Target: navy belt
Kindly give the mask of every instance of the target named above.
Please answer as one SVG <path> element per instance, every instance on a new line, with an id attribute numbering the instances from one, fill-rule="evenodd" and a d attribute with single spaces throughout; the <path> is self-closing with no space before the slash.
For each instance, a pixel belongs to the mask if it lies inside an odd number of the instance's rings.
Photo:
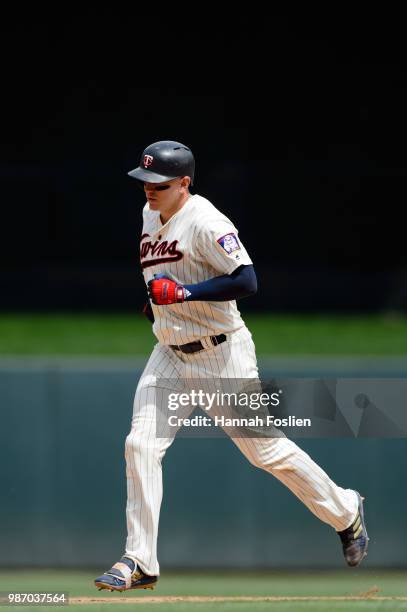
<path id="1" fill-rule="evenodd" d="M 194 341 L 186 344 L 180 345 L 169 345 L 174 350 L 179 350 L 184 353 L 194 353 L 205 349 L 205 347 L 200 340 Z M 218 334 L 220 335 L 210 337 L 210 340 L 213 345 L 216 346 L 226 341 L 227 338 L 225 334 Z"/>

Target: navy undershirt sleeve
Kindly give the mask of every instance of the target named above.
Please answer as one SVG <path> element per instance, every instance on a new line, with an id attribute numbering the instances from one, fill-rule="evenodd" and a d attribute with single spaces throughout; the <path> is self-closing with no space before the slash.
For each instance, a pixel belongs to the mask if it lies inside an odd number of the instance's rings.
<path id="1" fill-rule="evenodd" d="M 239 299 L 256 293 L 257 289 L 257 280 L 253 265 L 241 265 L 229 275 L 227 274 L 217 277 L 195 284 L 183 285 L 191 294 L 185 299 L 188 301 L 227 301 Z"/>

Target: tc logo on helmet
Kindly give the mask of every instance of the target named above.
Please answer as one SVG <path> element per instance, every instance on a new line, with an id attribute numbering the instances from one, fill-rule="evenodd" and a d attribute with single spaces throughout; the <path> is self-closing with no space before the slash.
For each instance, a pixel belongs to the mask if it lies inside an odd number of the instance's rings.
<path id="1" fill-rule="evenodd" d="M 153 156 L 149 155 L 145 155 L 144 157 L 143 164 L 145 168 L 149 167 L 153 162 Z"/>

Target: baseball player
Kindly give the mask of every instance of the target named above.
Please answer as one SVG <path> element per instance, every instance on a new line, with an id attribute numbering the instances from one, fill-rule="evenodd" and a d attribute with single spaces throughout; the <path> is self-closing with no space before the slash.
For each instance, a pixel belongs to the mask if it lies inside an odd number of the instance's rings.
<path id="1" fill-rule="evenodd" d="M 153 321 L 153 331 L 158 341 L 149 359 L 136 390 L 131 430 L 126 439 L 125 449 L 127 484 L 127 539 L 123 557 L 95 581 L 97 587 L 114 591 L 143 588 L 154 588 L 159 576 L 157 545 L 159 515 L 162 496 L 162 473 L 161 462 L 174 437 L 157 437 L 155 428 L 156 412 L 166 397 L 159 383 L 163 380 L 178 392 L 183 381 L 190 379 L 254 379 L 258 377 L 255 349 L 252 338 L 236 306 L 236 300 L 254 294 L 258 287 L 252 262 L 233 223 L 204 197 L 189 192 L 194 180 L 195 162 L 191 150 L 183 144 L 172 141 L 161 141 L 150 145 L 143 152 L 139 167 L 128 173 L 143 184 L 147 202 L 143 211 L 143 226 L 140 248 L 140 260 L 151 303 L 146 310 Z M 269 472 L 283 483 L 321 520 L 330 525 L 338 532 L 347 564 L 356 567 L 367 554 L 368 538 L 364 520 L 362 499 L 358 492 L 337 486 L 313 460 L 293 442 L 285 437 L 233 438 L 233 441 L 252 464 Z M 183 417 L 192 411 L 193 407 L 185 407 Z"/>

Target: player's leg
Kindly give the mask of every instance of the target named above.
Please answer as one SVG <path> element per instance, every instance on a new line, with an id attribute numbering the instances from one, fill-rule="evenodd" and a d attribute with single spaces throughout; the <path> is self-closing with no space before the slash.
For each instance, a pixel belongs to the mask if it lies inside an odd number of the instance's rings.
<path id="1" fill-rule="evenodd" d="M 333 482 L 322 468 L 317 465 L 308 454 L 286 437 L 260 438 L 232 436 L 234 442 L 252 464 L 272 474 L 290 489 L 318 518 L 332 526 L 341 538 L 344 556 L 349 566 L 358 566 L 366 555 L 369 541 L 363 515 L 363 502 L 358 492 L 340 487 Z M 233 377 L 253 379 L 256 375 L 256 359 L 254 345 L 250 337 L 243 330 L 234 335 L 234 342 L 221 344 L 216 349 L 216 360 L 211 360 L 215 365 L 211 376 Z M 205 375 L 210 376 L 208 365 L 205 364 Z"/>
<path id="2" fill-rule="evenodd" d="M 233 441 L 252 464 L 271 473 L 282 482 L 319 518 L 339 531 L 346 529 L 351 524 L 358 512 L 358 498 L 355 491 L 337 486 L 328 476 L 301 448 L 285 437 L 271 438 L 241 438 L 233 437 Z M 193 377 L 198 370 L 201 377 L 228 379 L 249 379 L 254 380 L 257 376 L 257 368 L 254 344 L 247 329 L 243 329 L 231 335 L 230 341 L 221 344 L 214 348 L 199 354 L 199 360 L 190 359 L 191 364 L 190 371 Z M 209 413 L 213 416 L 224 413 L 224 407 L 214 406 Z"/>
<path id="3" fill-rule="evenodd" d="M 126 543 L 126 553 L 137 559 L 139 567 L 148 574 L 158 575 L 159 569 L 157 558 L 157 540 L 159 515 L 162 497 L 162 470 L 161 463 L 166 451 L 173 441 L 177 428 L 171 428 L 171 437 L 162 437 L 157 430 L 160 426 L 161 417 L 165 412 L 165 404 L 167 400 L 169 386 L 172 391 L 182 392 L 182 363 L 172 349 L 159 345 L 153 353 L 138 384 L 135 396 L 131 430 L 126 439 L 125 449 L 127 484 L 127 505 L 126 509 L 128 537 Z M 192 410 L 186 406 L 182 414 L 177 410 L 177 416 L 184 417 Z"/>
<path id="4" fill-rule="evenodd" d="M 317 465 L 308 454 L 292 441 L 284 437 L 268 438 L 233 438 L 233 441 L 252 464 L 272 474 L 286 486 L 320 519 L 339 531 L 346 529 L 354 520 L 358 507 L 358 499 L 355 491 L 337 486 L 329 477 L 324 470 Z"/>
<path id="5" fill-rule="evenodd" d="M 334 528 L 340 537 L 345 558 L 349 566 L 357 566 L 367 554 L 368 543 L 369 539 L 364 521 L 363 502 L 359 493 L 351 489 L 344 489 L 333 482 L 322 468 L 317 465 L 302 449 L 289 439 L 276 437 L 267 439 L 257 438 L 233 438 L 233 441 L 252 464 L 272 474 L 293 492 L 308 508 L 314 515 Z"/>
<path id="6" fill-rule="evenodd" d="M 171 437 L 161 437 L 157 429 L 157 415 L 160 411 L 161 405 L 167 401 L 169 387 L 174 391 L 180 392 L 182 388 L 182 364 L 172 350 L 158 344 L 152 354 L 139 381 L 135 396 L 131 430 L 126 439 L 125 446 L 127 486 L 127 502 L 126 511 L 128 536 L 124 556 L 111 570 L 95 581 L 97 586 L 117 590 L 125 590 L 129 588 L 152 588 L 157 579 L 159 568 L 157 557 L 157 541 L 159 516 L 162 497 L 162 473 L 161 460 L 174 439 L 176 428 L 171 427 Z M 181 415 L 180 411 L 178 416 L 186 416 L 192 410 L 185 406 Z"/>

